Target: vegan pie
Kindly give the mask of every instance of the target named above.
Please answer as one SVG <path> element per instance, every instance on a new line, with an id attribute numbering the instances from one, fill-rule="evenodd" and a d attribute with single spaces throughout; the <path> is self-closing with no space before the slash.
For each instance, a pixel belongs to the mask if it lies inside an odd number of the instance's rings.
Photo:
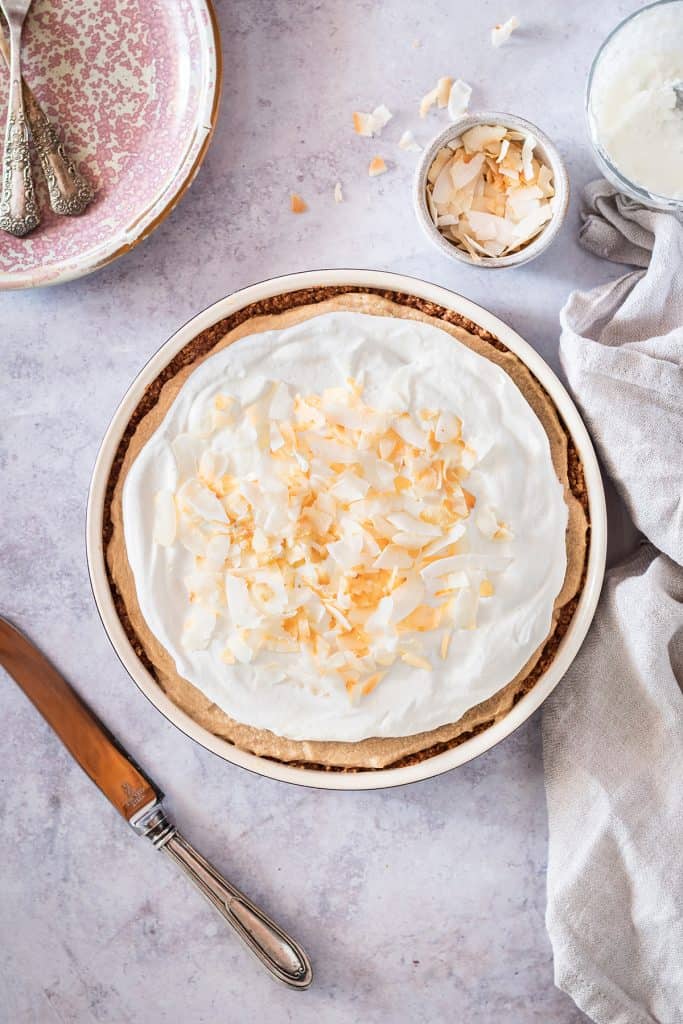
<path id="1" fill-rule="evenodd" d="M 241 310 L 189 342 L 148 388 L 131 417 L 112 467 L 105 510 L 104 540 L 112 593 L 120 619 L 138 655 L 171 700 L 205 728 L 248 751 L 280 761 L 339 770 L 369 770 L 413 762 L 448 748 L 503 717 L 549 666 L 573 616 L 583 579 L 589 527 L 581 461 L 551 399 L 521 360 L 490 334 L 453 312 L 409 295 L 352 288 L 323 288 L 277 296 Z"/>

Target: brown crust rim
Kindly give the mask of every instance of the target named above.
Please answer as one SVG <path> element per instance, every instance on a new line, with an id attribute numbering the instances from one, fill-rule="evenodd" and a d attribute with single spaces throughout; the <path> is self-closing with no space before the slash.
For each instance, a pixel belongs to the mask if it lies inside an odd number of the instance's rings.
<path id="1" fill-rule="evenodd" d="M 198 334 L 183 347 L 147 387 L 125 428 L 112 461 L 105 491 L 102 534 L 105 557 L 113 533 L 111 506 L 127 449 L 139 423 L 157 403 L 163 386 L 184 368 L 210 352 L 227 333 L 253 317 L 276 314 L 298 306 L 319 303 L 336 296 L 352 293 L 371 294 L 463 328 L 504 352 L 510 351 L 496 336 L 455 311 L 407 293 L 361 286 L 347 285 L 304 289 L 263 299 L 244 307 Z M 589 505 L 582 463 L 572 437 L 556 407 L 555 409 L 567 439 L 568 474 L 570 488 L 584 510 L 587 522 L 586 547 L 580 586 L 576 595 L 561 608 L 556 629 L 547 641 L 535 667 L 521 682 L 512 702 L 512 707 L 530 691 L 552 662 L 574 616 L 585 581 L 590 547 L 590 526 Z M 289 766 L 327 772 L 359 772 L 385 770 L 413 765 L 451 749 L 490 727 L 492 718 L 453 738 L 404 757 L 379 769 L 370 767 L 344 767 L 292 760 L 286 762 Z M 108 560 L 104 557 L 106 574 L 116 612 L 137 656 L 162 689 L 155 669 L 130 621 L 124 600 L 113 579 Z M 532 374 L 536 382 L 548 399 L 552 400 L 539 380 Z"/>

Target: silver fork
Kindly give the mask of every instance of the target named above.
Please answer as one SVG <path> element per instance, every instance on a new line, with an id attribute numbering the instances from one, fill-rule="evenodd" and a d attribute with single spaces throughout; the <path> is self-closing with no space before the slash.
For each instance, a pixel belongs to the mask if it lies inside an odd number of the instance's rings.
<path id="1" fill-rule="evenodd" d="M 29 134 L 24 109 L 21 66 L 21 38 L 24 21 L 33 0 L 0 0 L 0 8 L 8 24 L 10 43 L 10 86 L 0 198 L 0 229 L 17 236 L 23 236 L 35 228 L 40 220 L 33 183 L 29 145 Z"/>
<path id="2" fill-rule="evenodd" d="M 26 116 L 35 148 L 46 181 L 51 208 L 56 214 L 72 216 L 81 214 L 94 199 L 94 190 L 80 173 L 75 162 L 68 154 L 57 127 L 50 121 L 28 83 L 24 79 L 23 94 Z M 0 53 L 9 70 L 11 61 L 10 48 L 4 33 L 0 29 Z"/>

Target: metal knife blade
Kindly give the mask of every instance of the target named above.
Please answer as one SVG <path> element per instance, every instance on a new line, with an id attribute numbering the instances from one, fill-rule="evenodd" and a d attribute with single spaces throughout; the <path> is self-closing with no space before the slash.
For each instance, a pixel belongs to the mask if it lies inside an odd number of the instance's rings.
<path id="1" fill-rule="evenodd" d="M 81 767 L 124 818 L 128 821 L 145 807 L 162 798 L 162 793 L 131 761 L 101 722 L 48 660 L 21 632 L 4 619 L 0 617 L 0 663 L 14 679 L 58 736 Z"/>
<path id="2" fill-rule="evenodd" d="M 129 758 L 103 724 L 41 652 L 12 624 L 0 616 L 0 663 L 14 679 L 55 732 L 78 763 L 138 835 L 144 836 L 165 853 L 182 869 L 275 978 L 294 989 L 303 990 L 310 986 L 313 977 L 311 963 L 304 949 L 249 898 L 229 882 L 187 842 L 167 816 L 162 804 L 162 793 Z"/>

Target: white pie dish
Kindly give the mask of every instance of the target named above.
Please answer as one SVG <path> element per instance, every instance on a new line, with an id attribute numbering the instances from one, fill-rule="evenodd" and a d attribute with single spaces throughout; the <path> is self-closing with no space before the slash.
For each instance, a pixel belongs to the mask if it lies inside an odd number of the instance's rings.
<path id="1" fill-rule="evenodd" d="M 216 303 L 186 324 L 156 353 L 134 381 L 117 410 L 102 443 L 93 474 L 88 504 L 87 527 L 87 555 L 94 596 L 107 633 L 120 659 L 141 690 L 166 717 L 193 739 L 227 760 L 274 779 L 323 788 L 346 789 L 370 789 L 403 784 L 436 775 L 472 759 L 508 735 L 536 709 L 559 681 L 580 647 L 595 610 L 604 571 L 606 536 L 604 493 L 596 458 L 589 438 L 576 409 L 558 379 L 534 351 L 506 325 L 481 308 L 454 293 L 419 280 L 382 272 L 333 270 L 295 274 L 254 285 Z M 106 570 L 102 534 L 106 486 L 117 447 L 126 426 L 145 389 L 180 349 L 205 329 L 251 303 L 285 293 L 316 287 L 331 287 L 344 285 L 389 290 L 411 294 L 454 310 L 493 333 L 526 363 L 553 399 L 572 436 L 583 463 L 590 506 L 592 530 L 587 575 L 577 611 L 549 669 L 505 718 L 446 752 L 408 766 L 378 770 L 345 773 L 290 766 L 242 751 L 202 727 L 173 704 L 137 657 L 115 610 Z"/>

